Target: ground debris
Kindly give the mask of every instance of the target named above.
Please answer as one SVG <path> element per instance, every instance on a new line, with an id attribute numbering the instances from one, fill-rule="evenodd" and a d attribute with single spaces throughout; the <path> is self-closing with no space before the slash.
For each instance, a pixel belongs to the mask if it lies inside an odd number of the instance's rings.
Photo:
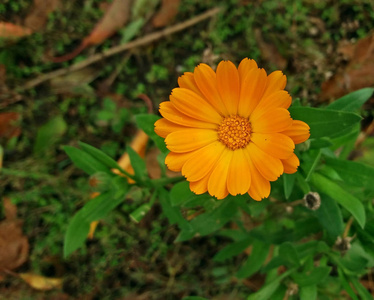
<path id="1" fill-rule="evenodd" d="M 0 278 L 4 271 L 12 270 L 18 267 L 27 261 L 29 253 L 29 246 L 28 239 L 23 235 L 22 231 L 22 227 L 23 221 L 16 218 L 17 210 L 15 205 L 11 203 L 10 198 L 3 197 L 3 203 L 5 218 L 6 219 L 0 222 Z"/>
<path id="2" fill-rule="evenodd" d="M 344 69 L 340 70 L 332 77 L 322 84 L 321 98 L 325 100 L 333 98 L 338 98 L 350 92 L 366 87 L 373 86 L 374 84 L 374 34 L 371 34 L 354 44 L 346 44 L 342 43 L 337 52 L 344 56 L 349 62 Z"/>

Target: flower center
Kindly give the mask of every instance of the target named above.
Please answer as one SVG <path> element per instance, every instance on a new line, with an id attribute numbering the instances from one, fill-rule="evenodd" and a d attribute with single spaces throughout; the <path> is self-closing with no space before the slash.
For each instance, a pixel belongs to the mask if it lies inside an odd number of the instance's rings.
<path id="1" fill-rule="evenodd" d="M 248 119 L 238 116 L 231 116 L 229 117 L 225 117 L 220 125 L 218 129 L 218 134 L 219 140 L 231 150 L 235 150 L 241 148 L 245 148 L 250 141 L 251 125 Z"/>

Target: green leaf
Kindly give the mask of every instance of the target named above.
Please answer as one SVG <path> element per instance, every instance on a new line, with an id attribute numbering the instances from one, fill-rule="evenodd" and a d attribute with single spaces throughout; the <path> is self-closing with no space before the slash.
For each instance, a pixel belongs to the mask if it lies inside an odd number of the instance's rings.
<path id="1" fill-rule="evenodd" d="M 189 187 L 189 183 L 187 181 L 183 181 L 174 185 L 170 192 L 170 197 L 171 205 L 173 206 L 177 206 L 186 207 L 192 202 L 201 202 L 205 201 L 210 198 L 212 197 L 207 194 L 199 195 L 197 195 L 191 191 Z"/>
<path id="2" fill-rule="evenodd" d="M 86 239 L 89 229 L 90 223 L 103 218 L 123 201 L 128 188 L 125 183 L 120 193 L 114 191 L 110 191 L 100 195 L 86 203 L 83 208 L 76 213 L 73 218 L 69 223 L 65 237 L 64 248 L 64 256 L 65 258 L 70 254 L 77 249 L 82 246 Z"/>
<path id="3" fill-rule="evenodd" d="M 351 161 L 338 159 L 334 159 L 326 156 L 325 160 L 327 165 L 331 167 L 336 170 L 341 178 L 348 184 L 354 186 L 360 187 L 364 187 L 370 189 L 374 189 L 373 181 L 374 177 L 374 168 L 367 165 L 362 164 L 358 162 Z"/>
<path id="4" fill-rule="evenodd" d="M 82 170 L 90 175 L 91 175 L 97 172 L 108 172 L 110 171 L 107 166 L 106 167 L 103 163 L 84 151 L 81 150 L 77 148 L 70 146 L 64 146 L 63 148 L 66 153 L 75 165 Z"/>
<path id="5" fill-rule="evenodd" d="M 339 267 L 338 270 L 338 274 L 340 281 L 341 284 L 345 290 L 351 298 L 351 299 L 356 300 L 360 300 L 357 297 L 357 296 L 350 285 L 345 276 L 343 272 Z"/>
<path id="6" fill-rule="evenodd" d="M 74 216 L 69 223 L 65 234 L 64 245 L 63 253 L 64 251 L 64 258 L 68 257 L 70 254 L 82 246 L 86 240 L 90 227 L 90 222 L 84 219 L 78 211 Z"/>
<path id="7" fill-rule="evenodd" d="M 344 228 L 343 220 L 342 216 L 341 211 L 337 204 L 333 199 L 326 195 L 321 195 L 321 205 L 314 213 L 320 223 L 331 236 L 332 238 L 336 239 L 338 235 L 339 235 L 343 232 Z"/>
<path id="8" fill-rule="evenodd" d="M 349 112 L 307 107 L 291 107 L 289 110 L 293 119 L 305 121 L 310 127 L 311 134 L 310 138 L 335 137 L 339 136 L 347 129 L 351 128 L 361 120 L 360 116 L 354 113 Z"/>
<path id="9" fill-rule="evenodd" d="M 209 300 L 209 299 L 197 296 L 188 296 L 186 297 L 185 297 L 181 300 Z"/>
<path id="10" fill-rule="evenodd" d="M 175 240 L 179 242 L 187 240 L 191 238 L 197 234 L 201 236 L 207 235 L 219 229 L 223 226 L 236 214 L 237 210 L 237 206 L 235 202 L 231 197 L 228 197 L 223 200 L 218 200 L 219 206 L 211 211 L 202 214 L 193 219 L 190 223 L 192 227 L 192 231 L 187 231 L 183 230 Z"/>
<path id="11" fill-rule="evenodd" d="M 316 285 L 311 285 L 307 286 L 304 286 L 300 288 L 300 300 L 316 300 L 317 298 L 317 289 Z"/>
<path id="12" fill-rule="evenodd" d="M 117 163 L 116 161 L 100 150 L 88 144 L 82 142 L 78 142 L 79 145 L 82 150 L 90 155 L 94 158 L 99 161 L 103 164 L 107 166 L 108 168 L 121 169 Z"/>
<path id="13" fill-rule="evenodd" d="M 310 180 L 310 177 L 318 164 L 319 161 L 321 156 L 321 150 L 319 149 L 317 150 L 310 150 L 308 154 L 309 155 L 304 155 L 304 161 L 302 165 L 302 168 L 306 176 L 305 180 L 308 181 Z"/>
<path id="14" fill-rule="evenodd" d="M 252 251 L 251 253 L 246 261 L 239 270 L 236 275 L 239 278 L 247 278 L 251 276 L 261 269 L 261 267 L 264 263 L 268 255 L 270 248 L 270 244 L 265 243 L 259 240 L 255 240 L 252 245 Z"/>
<path id="15" fill-rule="evenodd" d="M 372 88 L 364 88 L 357 91 L 353 92 L 338 99 L 333 102 L 326 107 L 328 109 L 342 111 L 357 112 L 362 106 L 372 95 L 374 91 L 374 89 Z"/>
<path id="16" fill-rule="evenodd" d="M 257 292 L 250 295 L 247 299 L 248 300 L 267 300 L 271 299 L 271 297 L 278 288 L 279 287 L 282 280 L 287 277 L 295 271 L 293 270 L 288 270 L 269 283 L 268 283 Z"/>
<path id="17" fill-rule="evenodd" d="M 349 155 L 355 148 L 355 144 L 359 134 L 360 134 L 361 130 L 361 128 L 360 123 L 358 123 L 350 129 L 345 133 L 343 135 L 343 133 L 338 137 L 333 139 L 333 145 L 330 149 L 335 150 L 339 149 L 339 157 L 345 159 L 347 159 Z"/>
<path id="18" fill-rule="evenodd" d="M 145 162 L 139 155 L 138 153 L 134 151 L 131 147 L 127 146 L 126 149 L 127 152 L 129 156 L 132 168 L 133 168 L 135 175 L 138 179 L 143 180 L 148 177 L 147 172 L 147 170 Z"/>
<path id="19" fill-rule="evenodd" d="M 140 128 L 153 140 L 160 151 L 165 153 L 169 151 L 166 147 L 166 145 L 164 141 L 164 139 L 157 135 L 154 131 L 154 123 L 161 118 L 153 114 L 140 114 L 134 117 L 139 128 Z"/>
<path id="20" fill-rule="evenodd" d="M 372 300 L 373 298 L 373 297 L 369 292 L 360 282 L 356 277 L 352 276 L 350 279 L 350 281 L 353 285 L 356 290 L 360 296 L 362 300 Z"/>
<path id="21" fill-rule="evenodd" d="M 295 267 L 299 267 L 300 265 L 300 261 L 299 256 L 293 244 L 289 242 L 282 243 L 279 249 L 279 256 L 284 259 L 288 268 Z"/>
<path id="22" fill-rule="evenodd" d="M 288 200 L 293 190 L 294 184 L 296 179 L 296 175 L 294 174 L 283 174 L 283 182 L 285 198 Z"/>
<path id="23" fill-rule="evenodd" d="M 37 134 L 35 143 L 33 149 L 34 154 L 39 154 L 45 151 L 58 141 L 58 140 L 66 131 L 67 125 L 62 116 L 56 116 L 50 120 L 45 124 L 39 128 Z"/>
<path id="24" fill-rule="evenodd" d="M 248 238 L 243 240 L 232 243 L 228 245 L 219 251 L 213 258 L 214 261 L 220 262 L 225 261 L 225 260 L 237 255 L 244 251 L 251 243 L 253 239 L 252 238 Z"/>
<path id="25" fill-rule="evenodd" d="M 324 137 L 322 138 L 320 138 L 311 140 L 310 149 L 317 149 L 329 147 L 333 144 L 330 138 Z"/>
<path id="26" fill-rule="evenodd" d="M 365 210 L 363 205 L 360 200 L 355 197 L 346 191 L 337 184 L 317 173 L 314 173 L 311 178 L 311 182 L 316 188 L 318 192 L 323 193 L 331 197 L 351 213 L 361 227 L 364 228 L 366 220 Z"/>
<path id="27" fill-rule="evenodd" d="M 299 186 L 302 191 L 304 194 L 305 195 L 309 193 L 310 192 L 310 188 L 308 183 L 306 181 L 304 177 L 298 172 L 296 174 L 296 178 Z"/>
<path id="28" fill-rule="evenodd" d="M 351 245 L 351 247 L 344 257 L 340 258 L 341 267 L 342 265 L 347 273 L 361 273 L 365 271 L 365 270 L 368 266 L 369 259 L 373 259 L 372 258 L 357 242 Z"/>
<path id="29" fill-rule="evenodd" d="M 152 207 L 152 204 L 148 203 L 145 203 L 139 207 L 130 214 L 130 218 L 136 223 L 139 223 L 144 216 L 149 212 Z"/>
<path id="30" fill-rule="evenodd" d="M 124 44 L 131 40 L 139 33 L 145 22 L 146 21 L 142 18 L 138 18 L 140 19 L 136 19 L 128 24 L 121 32 L 122 37 L 121 40 L 121 44 Z"/>
<path id="31" fill-rule="evenodd" d="M 178 225 L 182 230 L 183 231 L 184 230 L 188 232 L 192 232 L 192 229 L 190 223 L 186 220 L 185 220 L 180 211 L 177 207 L 175 207 L 171 206 L 170 201 L 169 192 L 162 188 L 158 190 L 159 198 L 162 208 L 163 212 L 166 216 L 171 224 L 178 224 Z"/>
<path id="32" fill-rule="evenodd" d="M 316 285 L 321 282 L 324 281 L 331 271 L 331 267 L 316 267 L 306 274 L 307 273 L 293 273 L 291 276 L 296 284 L 297 284 L 301 287 L 305 286 Z"/>

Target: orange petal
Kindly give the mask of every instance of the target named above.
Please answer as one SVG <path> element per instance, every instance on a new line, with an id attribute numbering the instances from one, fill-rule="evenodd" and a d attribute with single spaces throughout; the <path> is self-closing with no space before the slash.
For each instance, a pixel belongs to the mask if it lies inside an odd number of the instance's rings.
<path id="1" fill-rule="evenodd" d="M 239 75 L 238 71 L 236 67 L 232 62 L 228 61 L 221 61 L 217 67 L 216 73 L 218 90 L 222 99 L 227 110 L 230 115 L 237 115 L 237 110 L 239 99 L 239 89 L 240 85 L 239 80 Z"/>
<path id="2" fill-rule="evenodd" d="M 253 143 L 250 143 L 246 149 L 248 152 L 251 160 L 257 169 L 261 174 L 264 178 L 270 181 L 274 181 L 278 179 L 278 178 L 283 172 L 283 166 L 280 160 L 274 157 L 263 151 L 257 146 Z"/>
<path id="3" fill-rule="evenodd" d="M 310 128 L 305 122 L 297 120 L 293 120 L 292 125 L 292 126 L 282 132 L 282 134 L 284 134 L 288 136 L 293 140 L 295 144 L 299 144 L 307 140 L 310 136 L 310 131 L 309 133 Z"/>
<path id="4" fill-rule="evenodd" d="M 290 157 L 293 153 L 295 146 L 293 140 L 287 136 L 283 134 L 277 133 L 266 134 L 260 133 L 251 133 L 251 141 L 257 145 L 260 149 L 267 153 L 276 158 L 282 159 L 286 159 Z"/>
<path id="5" fill-rule="evenodd" d="M 155 127 L 154 132 L 155 130 L 156 134 L 164 138 L 170 133 L 174 131 L 182 130 L 183 129 L 187 129 L 187 127 L 176 124 L 167 120 L 163 118 L 161 118 L 154 123 Z"/>
<path id="6" fill-rule="evenodd" d="M 188 89 L 182 88 L 175 88 L 170 96 L 170 100 L 173 105 L 180 111 L 184 114 L 191 117 L 202 121 L 220 124 L 222 118 L 220 114 L 208 103 L 201 97 L 199 95 Z"/>
<path id="7" fill-rule="evenodd" d="M 252 59 L 244 58 L 240 63 L 238 67 L 238 69 L 241 85 L 243 84 L 243 80 L 244 80 L 248 73 L 251 69 L 258 69 L 258 66 L 256 62 Z"/>
<path id="8" fill-rule="evenodd" d="M 175 107 L 170 101 L 165 101 L 160 104 L 160 113 L 163 117 L 171 122 L 188 127 L 198 128 L 215 129 L 218 127 L 217 124 L 206 122 L 201 121 L 190 117 L 182 113 L 178 110 Z"/>
<path id="9" fill-rule="evenodd" d="M 258 69 L 252 68 L 247 74 L 247 75 L 242 82 L 240 89 L 240 98 L 238 108 L 238 114 L 243 117 L 249 117 L 260 101 L 263 96 L 264 91 L 266 86 L 266 73 L 264 69 Z"/>
<path id="10" fill-rule="evenodd" d="M 223 199 L 228 195 L 227 182 L 228 171 L 231 160 L 234 151 L 228 150 L 226 147 L 215 167 L 209 179 L 208 184 L 208 191 L 210 195 L 214 196 L 218 199 Z"/>
<path id="11" fill-rule="evenodd" d="M 228 190 L 231 195 L 243 194 L 247 193 L 251 183 L 251 176 L 249 164 L 247 157 L 243 149 L 239 149 L 234 151 L 233 150 L 233 154 L 229 168 L 227 182 L 227 186 Z"/>
<path id="12" fill-rule="evenodd" d="M 186 177 L 188 181 L 196 181 L 200 180 L 207 175 L 210 170 L 214 167 L 221 155 L 225 148 L 225 146 L 221 142 L 217 141 L 210 144 L 194 152 L 194 153 L 188 160 L 184 165 L 182 169 L 182 174 Z"/>
<path id="13" fill-rule="evenodd" d="M 216 74 L 207 64 L 201 64 L 195 68 L 194 73 L 195 81 L 198 87 L 201 92 L 205 97 L 210 104 L 223 116 L 227 116 L 228 114 L 227 110 L 222 100 L 218 91 L 216 78 Z"/>
<path id="14" fill-rule="evenodd" d="M 281 160 L 283 164 L 284 168 L 284 173 L 291 174 L 295 173 L 296 172 L 298 167 L 300 164 L 298 157 L 294 154 L 289 158 L 284 160 Z"/>
<path id="15" fill-rule="evenodd" d="M 289 128 L 292 124 L 292 119 L 290 115 L 289 111 L 283 108 L 276 108 L 271 110 L 267 111 L 261 115 L 257 113 L 250 116 L 250 120 L 252 127 L 252 131 L 258 133 L 274 133 L 283 131 Z"/>
<path id="16" fill-rule="evenodd" d="M 287 79 L 285 75 L 280 71 L 273 71 L 267 78 L 267 85 L 264 93 L 264 97 L 266 97 L 274 92 L 279 91 L 277 90 L 282 90 L 285 88 L 287 81 Z"/>
<path id="17" fill-rule="evenodd" d="M 194 77 L 194 74 L 190 72 L 185 72 L 183 75 L 178 78 L 178 85 L 182 88 L 190 89 L 201 97 L 205 97 L 203 95 L 196 84 Z"/>
<path id="18" fill-rule="evenodd" d="M 208 188 L 208 184 L 209 178 L 213 170 L 212 168 L 205 177 L 204 177 L 200 180 L 192 182 L 190 182 L 190 187 L 191 191 L 198 195 L 207 192 Z"/>
<path id="19" fill-rule="evenodd" d="M 253 112 L 253 114 L 262 114 L 271 109 L 278 108 L 283 108 L 288 109 L 292 102 L 292 97 L 287 93 L 289 92 L 282 90 L 275 92 L 266 97 L 263 97 L 262 99 Z"/>
<path id="20" fill-rule="evenodd" d="M 180 172 L 182 168 L 185 163 L 194 153 L 194 151 L 190 152 L 184 153 L 177 153 L 171 152 L 166 156 L 165 163 L 167 166 L 169 170 L 176 172 Z"/>
<path id="21" fill-rule="evenodd" d="M 267 198 L 269 196 L 271 187 L 270 186 L 270 182 L 263 177 L 259 172 L 255 166 L 250 158 L 248 158 L 251 176 L 251 183 L 250 187 L 248 191 L 249 195 L 255 200 L 260 202 L 263 198 Z"/>
<path id="22" fill-rule="evenodd" d="M 188 152 L 196 150 L 205 146 L 218 140 L 218 136 L 217 131 L 206 129 L 196 129 L 193 128 L 170 133 L 166 138 L 165 141 L 168 149 L 173 152 L 180 153 Z"/>

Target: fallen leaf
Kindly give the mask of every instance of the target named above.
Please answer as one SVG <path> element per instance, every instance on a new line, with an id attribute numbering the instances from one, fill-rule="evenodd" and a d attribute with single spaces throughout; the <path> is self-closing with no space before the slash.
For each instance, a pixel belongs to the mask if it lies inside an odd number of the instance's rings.
<path id="1" fill-rule="evenodd" d="M 90 223 L 90 227 L 89 232 L 87 236 L 88 239 L 93 239 L 95 230 L 96 230 L 97 226 L 99 222 L 100 221 L 93 221 Z"/>
<path id="2" fill-rule="evenodd" d="M 106 12 L 103 17 L 95 27 L 89 36 L 84 39 L 80 45 L 72 52 L 62 56 L 53 58 L 52 59 L 53 62 L 63 62 L 71 59 L 78 55 L 82 51 L 87 47 L 92 45 L 96 45 L 100 44 L 112 35 L 119 29 L 123 27 L 127 22 L 130 14 L 131 6 L 131 0 L 114 0 L 110 7 Z"/>
<path id="3" fill-rule="evenodd" d="M 44 28 L 45 25 L 48 19 L 48 15 L 59 7 L 60 3 L 60 0 L 47 0 L 49 1 L 41 0 L 34 0 L 33 5 L 29 13 L 26 17 L 24 23 L 25 26 L 30 29 L 34 32 Z"/>
<path id="4" fill-rule="evenodd" d="M 175 17 L 177 15 L 180 4 L 180 0 L 163 0 L 161 6 L 160 10 L 156 13 L 152 20 L 152 25 L 156 28 L 163 27 L 169 24 Z"/>
<path id="5" fill-rule="evenodd" d="M 3 137 L 8 139 L 19 136 L 21 132 L 21 130 L 17 123 L 20 119 L 20 115 L 18 113 L 14 112 L 6 112 L 4 113 L 0 113 L 0 138 Z"/>
<path id="6" fill-rule="evenodd" d="M 287 60 L 281 55 L 276 46 L 270 43 L 265 42 L 262 36 L 261 30 L 259 29 L 255 29 L 255 38 L 258 46 L 261 52 L 263 59 L 273 64 L 278 68 L 280 69 L 284 69 L 287 65 Z"/>
<path id="7" fill-rule="evenodd" d="M 155 147 L 148 150 L 146 155 L 145 158 L 146 165 L 150 179 L 157 179 L 161 178 L 161 169 L 157 159 L 158 155 L 162 152 L 157 148 Z M 166 176 L 169 177 L 176 177 L 181 176 L 180 172 L 176 172 L 170 171 L 167 167 L 166 170 Z"/>
<path id="8" fill-rule="evenodd" d="M 62 287 L 62 279 L 60 278 L 50 278 L 31 273 L 19 273 L 19 277 L 21 278 L 29 285 L 33 288 L 39 290 L 45 291 L 53 289 L 61 289 Z"/>
<path id="9" fill-rule="evenodd" d="M 134 151 L 138 153 L 140 157 L 144 158 L 145 154 L 146 146 L 149 138 L 147 134 L 141 130 L 138 130 L 135 136 L 135 137 L 131 143 L 130 146 Z M 131 165 L 130 159 L 128 154 L 124 153 L 120 158 L 118 161 L 118 165 L 123 169 L 129 173 L 134 175 L 134 171 Z M 122 174 L 119 171 L 114 169 L 113 172 L 120 175 Z M 128 182 L 130 183 L 134 183 L 133 179 L 128 178 Z"/>
<path id="10" fill-rule="evenodd" d="M 0 38 L 18 38 L 30 35 L 32 32 L 32 30 L 28 28 L 24 27 L 14 24 L 7 22 L 0 22 Z"/>
<path id="11" fill-rule="evenodd" d="M 342 45 L 338 51 L 340 53 L 346 56 L 350 61 L 345 68 L 338 72 L 332 77 L 322 84 L 320 98 L 323 100 L 328 100 L 332 98 L 338 98 L 350 92 L 366 87 L 373 86 L 374 84 L 374 34 L 373 34 L 360 40 L 355 45 Z"/>
<path id="12" fill-rule="evenodd" d="M 99 222 L 100 221 L 93 221 L 90 223 L 90 227 L 89 232 L 87 236 L 88 239 L 93 239 L 94 235 L 94 233 Z M 90 198 L 92 199 L 100 195 L 100 193 L 98 192 L 93 192 L 92 194 L 91 192 Z"/>
<path id="13" fill-rule="evenodd" d="M 0 144 L 0 170 L 2 168 L 3 162 L 3 154 L 4 154 L 2 146 Z"/>
<path id="14" fill-rule="evenodd" d="M 3 203 L 5 219 L 0 224 L 0 273 L 2 273 L 2 270 L 11 270 L 16 268 L 23 264 L 28 258 L 29 248 L 29 244 L 27 238 L 23 235 L 22 230 L 22 220 L 16 218 L 17 210 L 15 205 L 11 203 L 9 198 L 3 197 Z"/>
<path id="15" fill-rule="evenodd" d="M 76 94 L 79 87 L 81 87 L 90 83 L 99 76 L 102 70 L 91 67 L 88 67 L 83 69 L 71 72 L 65 75 L 55 78 L 50 81 L 51 91 L 54 93 L 60 94 L 67 93 L 72 94 Z"/>
<path id="16" fill-rule="evenodd" d="M 5 219 L 12 220 L 16 219 L 17 217 L 17 209 L 16 205 L 13 204 L 9 198 L 5 197 L 4 199 L 3 197 L 3 208 Z"/>

